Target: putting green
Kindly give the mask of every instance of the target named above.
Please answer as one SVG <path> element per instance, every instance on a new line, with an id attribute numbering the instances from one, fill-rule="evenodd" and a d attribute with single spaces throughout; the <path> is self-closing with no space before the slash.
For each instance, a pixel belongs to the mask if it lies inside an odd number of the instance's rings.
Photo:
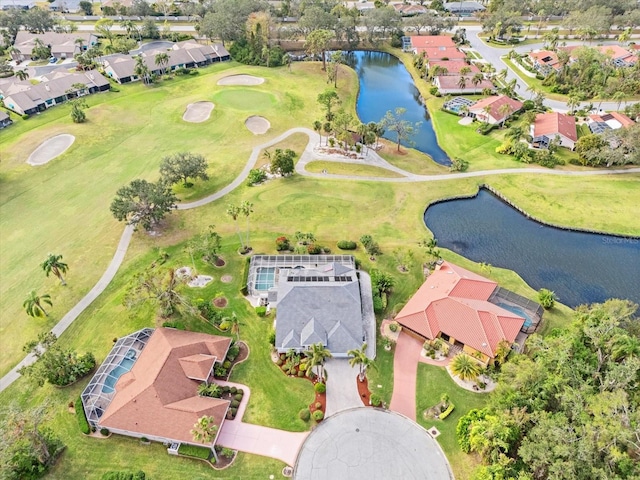
<path id="1" fill-rule="evenodd" d="M 239 110 L 260 111 L 275 106 L 277 102 L 276 98 L 272 94 L 260 91 L 246 89 L 240 88 L 241 89 L 224 90 L 219 92 L 214 95 L 214 103 L 223 107 L 227 107 Z"/>

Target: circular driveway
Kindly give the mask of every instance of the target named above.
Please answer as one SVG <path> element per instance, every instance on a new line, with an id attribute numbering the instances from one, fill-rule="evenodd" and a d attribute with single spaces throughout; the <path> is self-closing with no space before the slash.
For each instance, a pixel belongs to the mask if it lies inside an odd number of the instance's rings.
<path id="1" fill-rule="evenodd" d="M 336 479 L 363 480 L 400 478 L 405 479 L 438 480 L 449 480 L 454 478 L 447 459 L 439 445 L 431 435 L 416 423 L 401 415 L 392 411 L 363 407 L 343 411 L 324 420 L 306 439 L 297 458 L 294 473 L 295 480 L 317 480 Z"/>

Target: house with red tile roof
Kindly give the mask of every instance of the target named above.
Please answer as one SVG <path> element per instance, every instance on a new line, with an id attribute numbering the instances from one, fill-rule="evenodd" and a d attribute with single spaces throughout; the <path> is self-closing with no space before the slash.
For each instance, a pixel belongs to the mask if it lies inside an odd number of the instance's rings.
<path id="1" fill-rule="evenodd" d="M 441 75 L 460 75 L 460 73 L 463 68 L 467 68 L 470 70 L 470 74 L 474 74 L 480 73 L 480 69 L 475 65 L 462 62 L 455 60 L 451 60 L 447 61 L 429 61 L 429 68 L 430 70 L 436 67 L 440 67 L 440 69 L 443 69 Z"/>
<path id="2" fill-rule="evenodd" d="M 545 76 L 549 75 L 553 71 L 557 71 L 560 67 L 558 56 L 556 52 L 547 50 L 536 50 L 529 52 L 528 57 L 534 69 L 536 69 L 541 75 Z"/>
<path id="3" fill-rule="evenodd" d="M 573 150 L 578 139 L 575 118 L 571 116 L 556 112 L 537 114 L 533 125 L 531 126 L 533 139 L 532 142 L 533 146 L 539 148 L 547 148 L 551 141 L 558 137 L 560 141 L 560 146 Z"/>
<path id="4" fill-rule="evenodd" d="M 614 130 L 622 128 L 626 128 L 636 123 L 625 114 L 618 112 L 609 112 L 607 113 L 593 114 L 588 117 L 588 123 L 591 133 L 601 133 L 606 130 Z"/>
<path id="5" fill-rule="evenodd" d="M 429 10 L 423 5 L 417 5 L 402 3 L 397 3 L 392 5 L 395 10 L 403 16 L 413 16 L 425 13 Z"/>
<path id="6" fill-rule="evenodd" d="M 419 53 L 424 53 L 425 57 L 428 62 L 435 61 L 457 61 L 464 62 L 467 58 L 465 53 L 461 51 L 456 47 L 444 46 L 439 46 L 437 47 L 428 47 L 421 49 Z"/>
<path id="7" fill-rule="evenodd" d="M 426 48 L 437 48 L 441 47 L 446 48 L 457 48 L 451 36 L 441 35 L 416 35 L 410 37 L 411 45 L 414 54 L 422 53 Z"/>
<path id="8" fill-rule="evenodd" d="M 487 364 L 495 359 L 499 343 L 505 341 L 512 345 L 525 322 L 524 318 L 491 302 L 495 291 L 498 287 L 497 283 L 446 261 L 442 261 L 394 319 L 403 327 L 404 331 L 422 339 L 432 340 L 438 338 L 458 347 Z"/>
<path id="9" fill-rule="evenodd" d="M 507 120 L 510 116 L 519 111 L 523 106 L 522 102 L 513 99 L 505 95 L 498 95 L 485 98 L 477 102 L 468 109 L 469 115 L 475 117 L 477 120 L 491 124 L 497 124 L 502 123 Z"/>
<path id="10" fill-rule="evenodd" d="M 438 87 L 439 93 L 443 95 L 452 94 L 481 94 L 486 88 L 492 91 L 496 88 L 491 81 L 484 79 L 478 83 L 474 83 L 474 75 L 440 75 L 433 78 L 433 84 Z M 463 87 L 460 80 L 463 76 L 465 79 L 465 83 Z"/>
<path id="11" fill-rule="evenodd" d="M 193 439 L 191 432 L 199 418 L 204 416 L 213 417 L 218 433 L 226 417 L 230 402 L 226 400 L 198 395 L 198 386 L 203 382 L 211 382 L 214 367 L 225 360 L 231 342 L 231 338 L 166 328 L 146 328 L 118 340 L 105 360 L 81 395 L 86 415 L 90 424 L 98 429 L 105 428 L 114 433 L 171 444 L 181 444 L 204 445 Z M 213 450 L 217 436 L 217 432 L 212 441 L 205 445 Z"/>
<path id="12" fill-rule="evenodd" d="M 612 60 L 617 67 L 630 67 L 636 64 L 638 60 L 637 56 L 633 53 L 626 49 L 618 45 L 604 45 L 596 47 L 599 52 L 612 59 Z"/>

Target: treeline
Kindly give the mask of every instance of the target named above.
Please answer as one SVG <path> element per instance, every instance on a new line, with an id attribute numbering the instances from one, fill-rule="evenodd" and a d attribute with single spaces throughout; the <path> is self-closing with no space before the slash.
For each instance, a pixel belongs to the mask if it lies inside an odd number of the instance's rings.
<path id="1" fill-rule="evenodd" d="M 553 478 L 557 480 L 618 479 L 640 479 L 640 388 L 640 324 L 635 316 L 638 306 L 627 301 L 610 300 L 602 304 L 580 307 L 576 310 L 574 323 L 567 329 L 554 329 L 546 338 L 536 334 L 527 339 L 526 354 L 514 355 L 510 361 L 502 366 L 498 387 L 485 408 L 472 410 L 460 419 L 457 428 L 458 443 L 465 452 L 476 452 L 484 462 L 472 478 L 478 480 L 515 478 L 525 480 Z"/>

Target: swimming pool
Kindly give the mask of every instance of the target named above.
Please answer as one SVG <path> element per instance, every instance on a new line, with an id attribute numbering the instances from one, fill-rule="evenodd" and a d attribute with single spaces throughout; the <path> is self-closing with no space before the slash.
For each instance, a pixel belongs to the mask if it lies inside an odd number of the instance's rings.
<path id="1" fill-rule="evenodd" d="M 275 285 L 275 267 L 258 267 L 256 270 L 254 287 L 256 291 L 267 291 Z"/>
<path id="2" fill-rule="evenodd" d="M 525 320 L 523 327 L 527 328 L 533 325 L 533 321 L 530 317 L 528 313 L 520 307 L 513 305 L 508 304 L 499 302 L 496 305 L 526 319 Z"/>
<path id="3" fill-rule="evenodd" d="M 121 375 L 131 370 L 132 367 L 135 362 L 135 350 L 129 350 L 126 355 L 121 361 L 108 375 L 105 380 L 103 385 L 102 392 L 106 393 L 110 393 L 114 392 L 114 387 Z"/>

